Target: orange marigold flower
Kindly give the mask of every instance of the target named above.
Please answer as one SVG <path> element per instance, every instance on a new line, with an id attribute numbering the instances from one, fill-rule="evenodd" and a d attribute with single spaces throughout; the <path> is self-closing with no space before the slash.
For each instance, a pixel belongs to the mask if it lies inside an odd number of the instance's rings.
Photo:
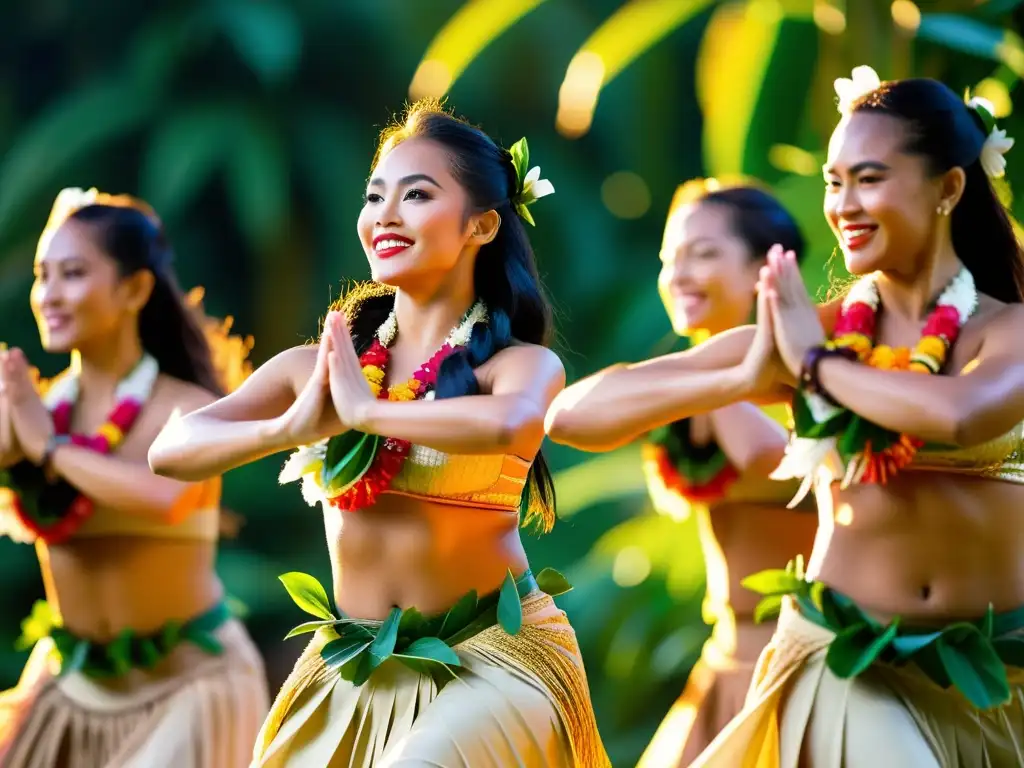
<path id="1" fill-rule="evenodd" d="M 893 349 L 887 345 L 878 345 L 872 349 L 868 360 L 868 364 L 873 367 L 884 370 L 890 370 L 894 368 L 895 354 Z"/>

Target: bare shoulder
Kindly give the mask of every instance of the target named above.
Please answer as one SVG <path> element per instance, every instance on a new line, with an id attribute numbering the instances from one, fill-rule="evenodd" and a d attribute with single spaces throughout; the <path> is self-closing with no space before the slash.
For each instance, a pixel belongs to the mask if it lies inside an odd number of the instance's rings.
<path id="1" fill-rule="evenodd" d="M 511 368 L 522 369 L 551 374 L 564 374 L 564 366 L 559 356 L 551 349 L 541 345 L 516 342 L 511 345 L 499 351 L 481 367 L 494 366 L 503 369 Z"/>
<path id="2" fill-rule="evenodd" d="M 497 352 L 475 371 L 482 390 L 486 392 L 496 392 L 510 388 L 516 390 L 538 388 L 545 392 L 556 392 L 565 386 L 565 372 L 563 363 L 555 352 L 544 346 L 517 342 Z"/>
<path id="3" fill-rule="evenodd" d="M 1013 348 L 1024 350 L 1024 303 L 1006 304 L 986 296 L 980 296 L 979 300 L 978 317 L 979 325 L 986 341 L 993 340 L 1011 344 Z"/>
<path id="4" fill-rule="evenodd" d="M 150 403 L 151 410 L 168 417 L 172 412 L 177 411 L 188 413 L 208 405 L 217 399 L 217 395 L 195 384 L 161 373 L 154 388 Z"/>

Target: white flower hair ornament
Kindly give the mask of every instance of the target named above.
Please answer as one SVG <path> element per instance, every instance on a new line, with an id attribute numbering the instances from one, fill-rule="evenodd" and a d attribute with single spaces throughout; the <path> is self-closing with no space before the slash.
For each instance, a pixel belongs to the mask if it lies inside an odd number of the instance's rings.
<path id="1" fill-rule="evenodd" d="M 980 154 L 980 162 L 985 173 L 991 180 L 1004 177 L 1007 162 L 1004 156 L 1014 144 L 1014 139 L 1006 136 L 1006 131 L 997 127 L 994 114 L 994 107 L 990 101 L 981 97 L 972 97 L 967 102 L 967 107 L 976 113 L 983 122 L 987 135 Z"/>
<path id="2" fill-rule="evenodd" d="M 554 193 L 555 189 L 549 180 L 540 178 L 540 166 L 529 167 L 529 151 L 527 141 L 525 137 L 515 143 L 509 151 L 517 174 L 519 188 L 512 201 L 517 213 L 528 223 L 535 226 L 535 221 L 527 208 L 540 198 Z"/>
<path id="3" fill-rule="evenodd" d="M 853 69 L 851 78 L 839 78 L 834 81 L 834 86 L 838 99 L 837 109 L 844 116 L 851 113 L 853 105 L 857 100 L 879 88 L 882 84 L 878 75 L 872 67 L 863 65 Z"/>

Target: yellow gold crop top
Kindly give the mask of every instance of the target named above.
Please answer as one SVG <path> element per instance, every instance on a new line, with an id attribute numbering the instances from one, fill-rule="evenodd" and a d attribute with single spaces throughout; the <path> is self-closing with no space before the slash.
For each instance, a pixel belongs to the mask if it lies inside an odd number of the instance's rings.
<path id="1" fill-rule="evenodd" d="M 160 519 L 122 513 L 97 506 L 93 514 L 85 520 L 75 533 L 75 537 L 119 536 L 208 541 L 216 541 L 219 533 L 219 510 L 222 486 L 222 479 L 218 477 L 191 485 L 177 500 L 166 518 Z"/>
<path id="2" fill-rule="evenodd" d="M 970 475 L 1020 484 L 1024 484 L 1024 421 L 1006 434 L 977 446 L 966 448 L 928 444 L 919 451 L 907 470 L 937 471 L 946 473 Z"/>
<path id="3" fill-rule="evenodd" d="M 423 446 L 413 445 L 399 473 L 384 492 L 446 504 L 518 512 L 531 463 L 516 456 L 499 454 L 483 455 L 448 454 Z"/>

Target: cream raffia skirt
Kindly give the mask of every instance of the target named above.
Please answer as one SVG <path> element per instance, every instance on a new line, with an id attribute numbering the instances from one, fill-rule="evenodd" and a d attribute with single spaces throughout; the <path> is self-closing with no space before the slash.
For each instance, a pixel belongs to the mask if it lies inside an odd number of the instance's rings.
<path id="1" fill-rule="evenodd" d="M 691 671 L 684 690 L 662 722 L 636 768 L 686 768 L 742 709 L 751 682 L 758 657 L 770 640 L 774 630 L 774 623 L 755 624 L 751 618 L 734 618 L 730 609 L 716 623 L 711 636 L 703 646 L 701 656 Z"/>
<path id="2" fill-rule="evenodd" d="M 51 656 L 52 640 L 46 638 L 37 643 L 15 688 L 0 694 L 0 767 L 5 768 L 244 768 L 249 762 L 253 743 L 269 704 L 262 660 L 241 623 L 231 619 L 213 633 L 226 649 L 222 655 L 211 655 L 188 642 L 181 643 L 153 673 L 135 669 L 119 679 L 96 681 L 77 671 L 60 677 Z"/>
<path id="3" fill-rule="evenodd" d="M 941 689 L 912 664 L 898 667 L 878 662 L 853 679 L 840 679 L 827 668 L 824 655 L 835 634 L 803 618 L 790 598 L 785 599 L 774 638 L 759 660 L 745 708 L 692 764 L 692 768 L 909 768 L 1018 768 L 1024 765 L 1024 669 L 1007 669 L 1013 700 L 999 709 L 980 711 L 971 706 L 956 689 Z"/>
<path id="4" fill-rule="evenodd" d="M 456 671 L 457 677 L 439 686 L 431 676 L 418 673 L 392 657 L 375 670 L 366 684 L 356 687 L 322 662 L 320 651 L 331 632 L 319 630 L 287 679 L 257 740 L 253 765 L 262 768 L 380 768 L 384 766 L 447 768 L 605 768 L 610 765 L 596 727 L 583 665 L 572 626 L 547 594 L 536 591 L 523 598 L 523 627 L 512 637 L 496 625 L 454 647 L 464 667 Z"/>

